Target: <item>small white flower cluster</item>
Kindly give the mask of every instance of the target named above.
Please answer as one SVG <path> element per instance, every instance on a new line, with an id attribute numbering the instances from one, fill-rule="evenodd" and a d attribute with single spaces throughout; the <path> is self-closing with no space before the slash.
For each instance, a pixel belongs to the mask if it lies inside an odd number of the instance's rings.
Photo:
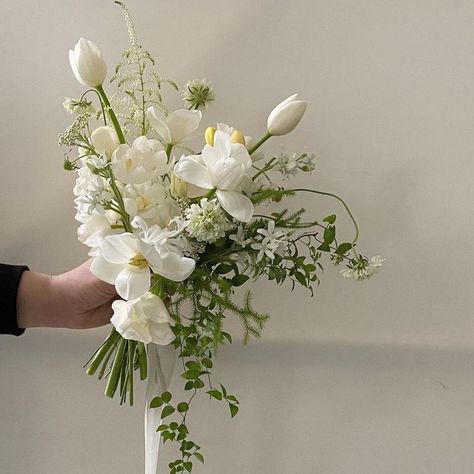
<path id="1" fill-rule="evenodd" d="M 233 227 L 232 223 L 228 219 L 216 199 L 209 200 L 206 198 L 202 198 L 199 204 L 193 204 L 184 212 L 187 219 L 187 225 L 186 229 L 188 234 L 199 242 L 206 242 L 211 243 L 225 236 L 227 231 Z"/>
<path id="2" fill-rule="evenodd" d="M 314 163 L 315 155 L 306 153 L 300 154 L 295 153 L 291 154 L 286 153 L 282 153 L 276 156 L 277 163 L 274 170 L 281 172 L 286 178 L 296 175 L 298 171 L 309 172 L 313 171 L 315 168 Z"/>
<path id="3" fill-rule="evenodd" d="M 259 262 L 263 259 L 265 255 L 271 260 L 275 259 L 275 255 L 280 255 L 286 251 L 288 247 L 288 235 L 282 231 L 275 231 L 275 221 L 269 220 L 267 229 L 260 228 L 256 232 L 263 236 L 262 240 L 251 244 L 252 249 L 259 251 L 255 260 Z"/>
<path id="4" fill-rule="evenodd" d="M 95 107 L 93 106 L 91 101 L 84 99 L 80 100 L 82 99 L 65 98 L 63 105 L 64 109 L 73 115 L 77 116 L 86 113 L 95 114 L 97 111 Z"/>
<path id="5" fill-rule="evenodd" d="M 183 99 L 186 106 L 193 109 L 205 108 L 210 102 L 214 101 L 214 95 L 213 90 L 211 84 L 204 79 L 195 79 L 187 82 L 183 90 Z"/>
<path id="6" fill-rule="evenodd" d="M 365 280 L 370 278 L 376 273 L 382 265 L 385 259 L 380 256 L 372 256 L 369 261 L 363 257 L 358 258 L 356 262 L 349 268 L 341 270 L 341 275 L 342 274 L 344 278 L 358 281 Z"/>

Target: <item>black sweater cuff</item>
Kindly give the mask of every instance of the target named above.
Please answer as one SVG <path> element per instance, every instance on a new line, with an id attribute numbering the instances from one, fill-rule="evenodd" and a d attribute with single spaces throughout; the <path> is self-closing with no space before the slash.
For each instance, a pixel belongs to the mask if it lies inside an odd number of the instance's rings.
<path id="1" fill-rule="evenodd" d="M 17 294 L 23 272 L 29 270 L 27 266 L 15 266 L 3 264 L 0 264 L 0 334 L 8 334 L 18 336 L 24 333 L 25 330 L 18 327 L 17 318 Z"/>

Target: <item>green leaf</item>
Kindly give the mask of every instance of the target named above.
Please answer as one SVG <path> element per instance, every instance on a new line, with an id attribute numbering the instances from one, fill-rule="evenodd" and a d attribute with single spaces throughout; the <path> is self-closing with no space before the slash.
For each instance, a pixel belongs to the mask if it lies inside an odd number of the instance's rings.
<path id="1" fill-rule="evenodd" d="M 184 365 L 189 369 L 200 370 L 200 364 L 198 362 L 194 361 L 189 361 Z"/>
<path id="2" fill-rule="evenodd" d="M 232 419 L 235 415 L 236 415 L 239 409 L 239 407 L 237 405 L 233 404 L 229 404 L 229 407 Z"/>
<path id="3" fill-rule="evenodd" d="M 161 398 L 164 403 L 169 403 L 172 398 L 172 394 L 170 392 L 166 391 L 162 393 Z"/>
<path id="4" fill-rule="evenodd" d="M 335 253 L 339 255 L 343 255 L 347 252 L 352 248 L 352 243 L 346 242 L 345 243 L 341 243 L 337 248 L 335 252 Z"/>
<path id="5" fill-rule="evenodd" d="M 201 463 L 204 463 L 204 458 L 202 454 L 198 452 L 195 452 L 194 455 Z"/>
<path id="6" fill-rule="evenodd" d="M 334 224 L 336 220 L 336 215 L 334 214 L 332 214 L 323 219 L 323 221 L 328 223 L 332 225 L 333 224 Z"/>
<path id="7" fill-rule="evenodd" d="M 317 250 L 325 251 L 326 252 L 330 252 L 331 250 L 330 246 L 325 243 L 321 244 L 318 248 L 317 246 Z"/>
<path id="8" fill-rule="evenodd" d="M 156 431 L 163 431 L 168 429 L 168 425 L 164 424 L 161 424 L 157 429 Z"/>
<path id="9" fill-rule="evenodd" d="M 328 226 L 324 231 L 324 243 L 328 245 L 330 245 L 335 239 L 336 235 L 336 231 L 334 226 Z"/>
<path id="10" fill-rule="evenodd" d="M 246 283 L 249 279 L 249 276 L 241 274 L 237 275 L 235 275 L 232 279 L 232 285 L 237 287 L 242 285 Z"/>
<path id="11" fill-rule="evenodd" d="M 182 402 L 177 405 L 177 409 L 180 413 L 184 413 L 184 412 L 188 411 L 189 407 L 188 403 L 184 402 Z"/>
<path id="12" fill-rule="evenodd" d="M 189 380 L 191 381 L 186 382 L 185 386 L 185 390 L 192 390 L 194 388 L 194 384 L 193 381 Z"/>
<path id="13" fill-rule="evenodd" d="M 210 396 L 218 400 L 222 400 L 222 394 L 219 390 L 213 389 L 207 392 Z"/>
<path id="14" fill-rule="evenodd" d="M 187 370 L 184 374 L 183 372 L 182 377 L 188 380 L 193 380 L 199 378 L 200 374 L 201 376 L 201 371 L 198 369 L 189 369 L 191 370 Z"/>
<path id="15" fill-rule="evenodd" d="M 150 403 L 150 408 L 157 408 L 161 406 L 162 406 L 163 402 L 162 398 L 158 397 L 154 397 Z"/>
<path id="16" fill-rule="evenodd" d="M 162 419 L 167 417 L 174 413 L 175 411 L 175 409 L 171 406 L 168 405 L 163 408 L 161 415 Z"/>
<path id="17" fill-rule="evenodd" d="M 191 461 L 186 461 L 188 462 L 184 462 L 184 468 L 187 470 L 185 471 L 191 472 L 192 470 L 193 465 Z"/>
<path id="18" fill-rule="evenodd" d="M 202 360 L 202 364 L 207 368 L 212 368 L 213 366 L 212 360 L 207 358 L 206 358 Z"/>
<path id="19" fill-rule="evenodd" d="M 215 273 L 220 274 L 224 274 L 229 273 L 232 269 L 233 268 L 231 264 L 221 263 L 221 264 L 217 266 L 214 270 Z"/>

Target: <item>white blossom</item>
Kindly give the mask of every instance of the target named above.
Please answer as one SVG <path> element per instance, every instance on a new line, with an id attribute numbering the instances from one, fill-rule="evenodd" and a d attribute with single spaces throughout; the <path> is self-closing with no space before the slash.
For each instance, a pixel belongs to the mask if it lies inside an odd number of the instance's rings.
<path id="1" fill-rule="evenodd" d="M 344 278 L 359 281 L 371 278 L 375 273 L 377 273 L 385 260 L 385 259 L 378 255 L 371 257 L 369 261 L 364 257 L 360 256 L 355 262 L 351 262 L 350 267 L 340 271 Z"/>
<path id="2" fill-rule="evenodd" d="M 216 199 L 209 200 L 206 198 L 202 198 L 199 204 L 193 204 L 184 212 L 187 219 L 187 231 L 189 235 L 199 241 L 211 243 L 226 235 L 226 233 L 232 226 Z"/>
<path id="3" fill-rule="evenodd" d="M 194 79 L 187 82 L 183 90 L 183 99 L 186 106 L 191 109 L 198 109 L 202 107 L 206 107 L 208 104 L 214 100 L 214 95 L 213 90 L 210 83 L 205 80 L 207 79 Z"/>
<path id="4" fill-rule="evenodd" d="M 146 344 L 151 343 L 162 345 L 166 345 L 172 342 L 175 337 L 170 327 L 172 320 L 164 302 L 157 296 L 147 291 L 143 296 L 129 301 L 117 300 L 112 303 L 112 308 L 114 312 L 111 322 L 119 333 L 125 338 L 142 342 Z"/>
<path id="5" fill-rule="evenodd" d="M 288 134 L 297 126 L 304 114 L 306 109 L 307 103 L 304 101 L 297 100 L 299 94 L 294 94 L 286 99 L 276 106 L 268 116 L 267 127 L 269 133 L 274 136 L 279 136 Z"/>
<path id="6" fill-rule="evenodd" d="M 245 239 L 245 233 L 243 225 L 239 225 L 236 230 L 236 234 L 232 234 L 228 237 L 242 247 L 246 247 L 247 245 L 251 243 L 251 239 Z"/>
<path id="7" fill-rule="evenodd" d="M 98 47 L 91 41 L 81 37 L 75 45 L 74 50 L 69 50 L 69 58 L 71 67 L 74 74 L 79 82 L 86 87 L 91 87 L 95 88 L 103 84 L 106 76 L 107 70 L 106 64 Z"/>
<path id="8" fill-rule="evenodd" d="M 259 251 L 255 260 L 259 262 L 263 259 L 265 255 L 272 260 L 275 258 L 275 254 L 281 255 L 288 247 L 288 236 L 282 231 L 275 231 L 275 221 L 269 220 L 267 229 L 261 228 L 256 231 L 263 236 L 262 240 L 251 245 L 252 248 Z"/>

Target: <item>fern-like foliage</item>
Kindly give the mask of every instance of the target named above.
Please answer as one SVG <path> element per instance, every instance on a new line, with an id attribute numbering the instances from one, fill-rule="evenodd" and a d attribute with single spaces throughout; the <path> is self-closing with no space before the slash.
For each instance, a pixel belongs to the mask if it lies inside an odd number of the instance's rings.
<path id="1" fill-rule="evenodd" d="M 115 83 L 120 91 L 113 96 L 114 107 L 118 110 L 118 114 L 125 126 L 126 133 L 134 136 L 147 134 L 149 127 L 146 117 L 146 109 L 153 105 L 158 106 L 163 112 L 167 113 L 162 94 L 163 86 L 167 85 L 178 91 L 179 89 L 175 82 L 167 79 L 162 79 L 156 70 L 156 63 L 151 54 L 139 43 L 134 26 L 127 7 L 123 2 L 115 1 L 121 7 L 126 22 L 130 43 L 130 47 L 123 52 L 121 62 L 116 66 L 114 75 L 111 79 L 111 83 Z"/>

